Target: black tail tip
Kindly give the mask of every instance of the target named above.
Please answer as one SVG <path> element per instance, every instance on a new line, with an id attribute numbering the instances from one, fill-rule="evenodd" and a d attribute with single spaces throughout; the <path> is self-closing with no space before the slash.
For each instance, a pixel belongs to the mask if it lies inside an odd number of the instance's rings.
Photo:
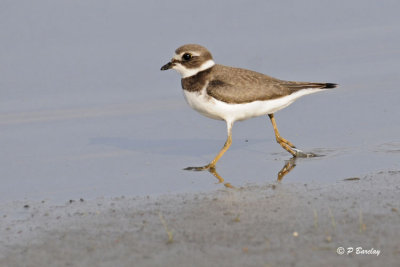
<path id="1" fill-rule="evenodd" d="M 325 87 L 323 88 L 336 88 L 338 85 L 334 83 L 325 83 Z"/>

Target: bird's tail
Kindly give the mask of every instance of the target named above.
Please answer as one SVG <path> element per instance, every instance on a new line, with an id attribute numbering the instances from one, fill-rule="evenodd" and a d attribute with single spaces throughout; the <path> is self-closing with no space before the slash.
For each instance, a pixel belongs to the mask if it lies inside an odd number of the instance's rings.
<path id="1" fill-rule="evenodd" d="M 334 83 L 322 83 L 304 82 L 288 82 L 288 84 L 286 84 L 287 87 L 294 91 L 298 91 L 304 89 L 329 89 L 336 88 L 338 85 Z"/>
<path id="2" fill-rule="evenodd" d="M 338 85 L 334 83 L 319 83 L 322 87 L 320 88 L 325 89 L 325 88 L 327 89 L 336 88 Z"/>

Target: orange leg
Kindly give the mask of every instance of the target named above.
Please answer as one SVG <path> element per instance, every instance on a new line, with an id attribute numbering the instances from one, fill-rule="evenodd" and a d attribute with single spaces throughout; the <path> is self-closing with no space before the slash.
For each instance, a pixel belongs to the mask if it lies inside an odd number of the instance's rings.
<path id="1" fill-rule="evenodd" d="M 273 126 L 274 131 L 275 133 L 276 141 L 286 150 L 295 157 L 298 156 L 299 150 L 290 142 L 282 137 L 281 137 L 279 132 L 275 121 L 274 114 L 268 114 L 269 117 Z"/>
<path id="2" fill-rule="evenodd" d="M 229 148 L 231 146 L 232 142 L 232 130 L 233 122 L 227 122 L 227 128 L 228 136 L 226 141 L 223 147 L 212 161 L 207 165 L 200 167 L 188 167 L 183 170 L 193 170 L 198 171 L 214 169 L 216 164 L 219 160 Z"/>

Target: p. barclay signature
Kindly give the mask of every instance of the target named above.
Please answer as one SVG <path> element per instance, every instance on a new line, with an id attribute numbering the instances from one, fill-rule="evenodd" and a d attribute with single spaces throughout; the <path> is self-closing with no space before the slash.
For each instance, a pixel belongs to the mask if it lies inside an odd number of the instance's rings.
<path id="1" fill-rule="evenodd" d="M 356 247 L 355 249 L 352 247 L 345 248 L 343 247 L 338 247 L 337 250 L 337 254 L 342 255 L 346 254 L 347 255 L 354 253 L 357 255 L 374 255 L 379 256 L 381 252 L 380 250 L 372 248 L 370 249 L 365 249 L 361 247 Z"/>

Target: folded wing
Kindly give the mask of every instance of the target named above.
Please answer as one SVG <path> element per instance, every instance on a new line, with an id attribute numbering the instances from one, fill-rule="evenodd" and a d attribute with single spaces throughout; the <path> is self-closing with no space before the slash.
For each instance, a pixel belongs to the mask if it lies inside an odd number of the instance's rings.
<path id="1" fill-rule="evenodd" d="M 256 72 L 244 69 L 230 67 L 219 65 L 215 65 L 214 68 L 218 68 L 208 85 L 207 90 L 208 94 L 217 99 L 229 103 L 246 103 L 258 100 L 271 100 L 286 96 L 300 90 L 321 88 L 320 89 L 336 88 L 336 84 L 328 83 L 295 82 L 281 80 Z"/>

